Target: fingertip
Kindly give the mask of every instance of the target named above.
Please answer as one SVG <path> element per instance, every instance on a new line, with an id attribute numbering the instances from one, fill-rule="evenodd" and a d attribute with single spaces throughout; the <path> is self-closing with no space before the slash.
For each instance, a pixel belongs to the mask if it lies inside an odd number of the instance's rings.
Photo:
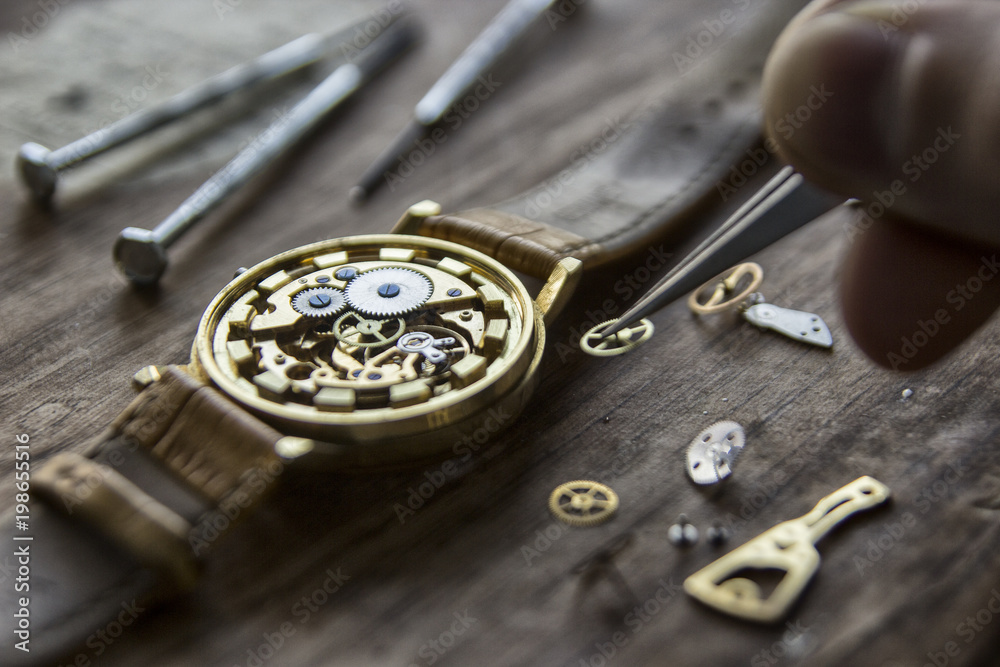
<path id="1" fill-rule="evenodd" d="M 939 233 L 882 218 L 867 225 L 858 225 L 843 267 L 841 299 L 845 324 L 860 349 L 877 364 L 893 370 L 912 371 L 926 367 L 940 360 L 964 341 L 989 319 L 1000 305 L 1000 252 L 970 245 Z"/>
<path id="2" fill-rule="evenodd" d="M 881 181 L 888 158 L 886 116 L 891 113 L 892 101 L 887 95 L 902 45 L 895 39 L 883 35 L 872 21 L 838 11 L 829 11 L 798 22 L 795 29 L 787 31 L 777 43 L 765 66 L 763 92 L 766 132 L 776 141 L 780 151 L 806 176 L 848 196 L 856 196 L 856 184 L 874 179 Z"/>

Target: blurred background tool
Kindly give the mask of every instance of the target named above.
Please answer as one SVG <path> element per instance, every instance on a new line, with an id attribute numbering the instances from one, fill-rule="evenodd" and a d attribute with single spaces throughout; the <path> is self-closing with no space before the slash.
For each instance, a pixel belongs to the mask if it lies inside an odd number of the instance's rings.
<path id="1" fill-rule="evenodd" d="M 152 230 L 129 226 L 121 231 L 113 249 L 115 263 L 119 270 L 135 284 L 147 285 L 156 283 L 167 266 L 166 249 L 194 224 L 218 206 L 230 195 L 242 187 L 256 174 L 300 140 L 336 107 L 356 91 L 374 75 L 415 43 L 418 31 L 412 20 L 396 22 L 385 29 L 360 54 L 355 62 L 342 64 L 286 114 L 276 120 L 253 141 L 200 187 L 171 214 Z"/>
<path id="2" fill-rule="evenodd" d="M 55 150 L 51 150 L 37 143 L 31 142 L 22 145 L 17 156 L 17 172 L 36 202 L 43 205 L 50 203 L 58 184 L 59 173 L 111 149 L 122 145 L 195 112 L 219 102 L 233 93 L 262 82 L 281 78 L 316 63 L 325 56 L 330 48 L 347 40 L 371 20 L 366 18 L 330 35 L 308 33 L 253 60 L 236 66 L 185 90 L 160 104 L 127 116 L 111 124 Z"/>
<path id="3" fill-rule="evenodd" d="M 397 157 L 410 145 L 422 137 L 480 77 L 484 76 L 529 25 L 552 5 L 556 0 L 512 0 L 496 16 L 439 79 L 416 105 L 412 121 L 396 138 L 387 150 L 382 153 L 362 176 L 358 184 L 351 189 L 350 196 L 356 203 L 365 200 L 378 186 L 384 174 L 392 169 Z"/>

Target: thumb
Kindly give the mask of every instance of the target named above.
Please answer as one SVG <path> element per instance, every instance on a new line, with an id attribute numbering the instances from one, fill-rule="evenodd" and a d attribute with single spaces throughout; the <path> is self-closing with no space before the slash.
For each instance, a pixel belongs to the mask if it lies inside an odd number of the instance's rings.
<path id="1" fill-rule="evenodd" d="M 1000 247 L 1000 189 L 996 183 L 1000 168 L 1000 3 L 989 1 L 908 0 L 904 2 L 818 0 L 805 9 L 777 41 L 764 71 L 765 127 L 786 159 L 811 180 L 835 192 L 867 202 L 879 201 L 894 218 L 933 227 L 947 234 Z M 874 204 L 869 211 L 876 218 L 883 214 Z"/>

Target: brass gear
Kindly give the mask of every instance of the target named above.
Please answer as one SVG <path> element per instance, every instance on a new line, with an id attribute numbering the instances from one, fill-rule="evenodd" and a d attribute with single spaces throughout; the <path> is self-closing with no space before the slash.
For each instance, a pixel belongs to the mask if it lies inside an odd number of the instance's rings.
<path id="1" fill-rule="evenodd" d="M 549 507 L 554 516 L 565 523 L 575 526 L 591 526 L 599 524 L 611 518 L 618 508 L 619 502 L 618 496 L 610 487 L 594 481 L 578 480 L 561 484 L 553 490 L 549 500 Z"/>
<path id="2" fill-rule="evenodd" d="M 581 337 L 579 344 L 582 351 L 593 356 L 615 356 L 626 353 L 648 340 L 654 334 L 654 324 L 648 319 L 643 319 L 623 329 L 615 335 L 605 338 L 602 333 L 607 327 L 619 320 L 612 319 L 601 323 L 590 329 Z"/>

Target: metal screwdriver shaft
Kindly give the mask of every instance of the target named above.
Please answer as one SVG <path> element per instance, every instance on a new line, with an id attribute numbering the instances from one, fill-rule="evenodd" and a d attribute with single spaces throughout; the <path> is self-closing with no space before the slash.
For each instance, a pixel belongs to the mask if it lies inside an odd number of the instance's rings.
<path id="1" fill-rule="evenodd" d="M 351 189 L 350 196 L 354 201 L 362 201 L 376 188 L 386 172 L 393 168 L 395 160 L 406 148 L 425 134 L 481 76 L 485 74 L 534 20 L 553 4 L 556 0 L 511 0 L 466 49 L 415 106 L 413 118 L 410 123 L 364 173 L 356 186 Z"/>
<path id="2" fill-rule="evenodd" d="M 52 151 L 37 143 L 27 143 L 21 146 L 17 158 L 18 172 L 36 201 L 45 205 L 50 201 L 57 187 L 59 173 L 108 150 L 133 140 L 188 114 L 210 105 L 239 90 L 262 81 L 281 77 L 316 62 L 323 56 L 325 39 L 320 35 L 307 34 L 251 61 L 232 68 L 182 92 L 161 104 L 128 116 L 106 127 Z"/>
<path id="3" fill-rule="evenodd" d="M 416 27 L 408 21 L 401 21 L 388 28 L 366 48 L 358 62 L 341 65 L 283 117 L 274 122 L 254 141 L 200 187 L 176 210 L 152 230 L 130 227 L 120 233 L 113 250 L 116 266 L 133 282 L 140 285 L 154 284 L 168 265 L 166 249 L 196 222 L 204 217 L 266 166 L 296 143 L 331 111 L 360 87 L 365 81 L 411 46 L 416 38 Z"/>

